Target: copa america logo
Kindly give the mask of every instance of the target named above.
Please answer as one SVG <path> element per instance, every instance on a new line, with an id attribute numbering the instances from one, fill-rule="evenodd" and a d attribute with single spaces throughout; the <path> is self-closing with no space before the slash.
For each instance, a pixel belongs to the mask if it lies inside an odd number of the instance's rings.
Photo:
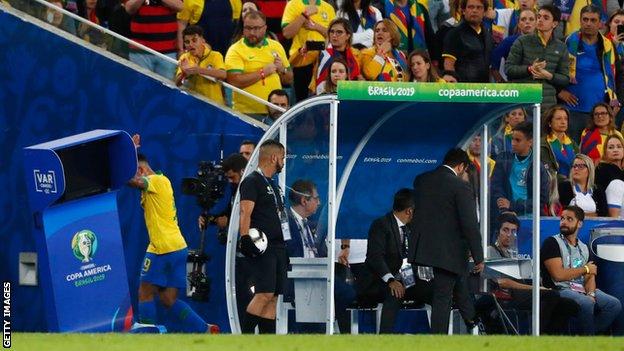
<path id="1" fill-rule="evenodd" d="M 97 250 L 97 239 L 96 234 L 89 230 L 81 230 L 74 235 L 72 239 L 72 249 L 74 256 L 82 262 L 87 263 L 91 261 Z"/>

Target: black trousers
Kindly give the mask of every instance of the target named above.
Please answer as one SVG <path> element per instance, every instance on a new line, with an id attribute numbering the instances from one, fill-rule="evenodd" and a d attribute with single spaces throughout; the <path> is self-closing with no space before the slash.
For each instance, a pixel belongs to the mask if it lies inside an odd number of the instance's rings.
<path id="1" fill-rule="evenodd" d="M 313 64 L 301 67 L 293 67 L 293 71 L 294 77 L 293 85 L 295 92 L 297 102 L 301 101 L 307 98 L 309 94 L 309 85 L 311 81 L 313 73 Z"/>
<path id="2" fill-rule="evenodd" d="M 431 324 L 431 332 L 435 334 L 447 334 L 448 330 L 450 313 L 453 305 L 453 297 L 465 321 L 472 321 L 475 317 L 475 312 L 474 303 L 469 290 L 467 280 L 468 276 L 467 272 L 460 274 L 455 273 L 439 268 L 434 267 L 434 278 L 432 281 L 433 290 Z"/>
<path id="3" fill-rule="evenodd" d="M 403 301 L 412 301 L 416 304 L 431 304 L 432 298 L 432 287 L 431 282 L 427 282 L 422 280 L 416 279 L 416 284 L 405 291 L 405 296 L 401 299 L 392 296 L 391 292 L 387 285 L 380 279 L 370 286 L 367 291 L 361 292 L 358 297 L 358 301 L 363 304 L 375 304 L 381 302 L 383 303 L 379 333 L 393 333 L 397 314 L 402 305 Z"/>

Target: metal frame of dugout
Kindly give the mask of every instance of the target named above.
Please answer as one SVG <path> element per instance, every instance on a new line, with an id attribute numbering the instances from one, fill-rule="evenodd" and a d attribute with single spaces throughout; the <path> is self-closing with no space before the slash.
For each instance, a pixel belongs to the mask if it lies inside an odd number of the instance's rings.
<path id="1" fill-rule="evenodd" d="M 350 232 L 341 228 L 341 220 L 346 216 L 344 199 L 349 196 L 349 181 L 364 174 L 358 170 L 358 162 L 367 146 L 374 146 L 376 135 L 383 131 L 388 133 L 387 138 L 394 138 L 404 132 L 405 126 L 418 125 L 404 145 L 421 147 L 420 139 L 435 134 L 436 140 L 427 146 L 440 158 L 450 148 L 464 145 L 473 134 L 481 132 L 482 140 L 489 140 L 487 125 L 507 111 L 517 107 L 530 106 L 533 111 L 533 128 L 534 150 L 539 150 L 540 130 L 540 105 L 542 98 L 542 87 L 538 84 L 489 84 L 459 83 L 451 85 L 442 83 L 400 83 L 345 81 L 339 83 L 337 95 L 324 95 L 311 98 L 297 104 L 279 118 L 265 133 L 258 145 L 269 139 L 278 139 L 287 149 L 287 168 L 290 162 L 299 162 L 289 158 L 289 123 L 315 111 L 320 106 L 328 107 L 327 154 L 322 156 L 327 159 L 328 165 L 323 184 L 328 184 L 326 189 L 319 188 L 319 193 L 326 190 L 327 199 L 318 221 L 326 223 L 328 255 L 323 264 L 327 299 L 318 305 L 319 310 L 324 310 L 324 320 L 327 334 L 334 334 L 334 279 L 335 243 L 337 230 L 341 233 Z M 240 333 L 240 322 L 238 318 L 234 269 L 238 232 L 240 203 L 238 193 L 234 203 L 229 229 L 226 252 L 225 277 L 227 306 L 232 333 Z M 488 142 L 482 142 L 481 200 L 480 207 L 481 231 L 485 250 L 487 246 L 489 214 L 488 209 L 488 163 L 484 158 L 488 153 Z M 538 151 L 533 156 L 533 218 L 539 218 L 540 180 L 539 168 L 540 156 Z M 533 290 L 532 335 L 539 335 L 539 287 L 534 283 Z M 533 220 L 533 263 L 539 263 L 540 235 L 539 220 Z M 258 168 L 259 149 L 257 147 L 249 161 L 243 178 Z M 421 172 L 431 169 L 436 165 L 408 165 L 411 179 Z M 279 175 L 279 184 L 283 192 L 286 188 L 286 167 Z M 540 277 L 540 264 L 533 264 L 531 276 Z M 388 192 L 387 197 L 392 197 L 393 192 Z M 387 130 L 394 125 L 396 130 Z M 394 167 L 408 167 L 403 164 Z"/>
<path id="2" fill-rule="evenodd" d="M 24 148 L 24 161 L 27 189 L 33 218 L 39 266 L 39 275 L 43 291 L 47 324 L 49 332 L 101 332 L 128 331 L 132 324 L 132 312 L 117 205 L 117 193 L 136 172 L 137 167 L 136 150 L 131 138 L 126 132 L 111 130 L 95 130 L 88 132 Z"/>

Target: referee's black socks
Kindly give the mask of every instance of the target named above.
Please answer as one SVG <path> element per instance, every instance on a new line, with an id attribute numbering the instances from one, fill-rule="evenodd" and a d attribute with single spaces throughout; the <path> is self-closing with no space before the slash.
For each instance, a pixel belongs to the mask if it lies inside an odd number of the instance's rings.
<path id="1" fill-rule="evenodd" d="M 241 328 L 242 333 L 245 334 L 254 334 L 255 332 L 255 328 L 260 322 L 263 318 L 260 317 L 249 313 L 250 312 L 246 312 L 245 315 Z"/>
<path id="2" fill-rule="evenodd" d="M 276 320 L 274 319 L 268 319 L 259 317 L 259 323 L 258 325 L 260 334 L 275 334 L 276 330 Z"/>

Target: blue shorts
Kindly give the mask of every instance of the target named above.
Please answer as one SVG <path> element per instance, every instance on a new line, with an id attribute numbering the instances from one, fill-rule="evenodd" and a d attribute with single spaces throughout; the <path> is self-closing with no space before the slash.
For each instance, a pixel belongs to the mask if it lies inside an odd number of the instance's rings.
<path id="1" fill-rule="evenodd" d="M 140 281 L 149 283 L 161 287 L 173 287 L 182 289 L 186 289 L 186 263 L 189 249 L 185 248 L 180 250 L 160 255 L 148 252 L 146 254 L 143 263 L 140 275 Z"/>

